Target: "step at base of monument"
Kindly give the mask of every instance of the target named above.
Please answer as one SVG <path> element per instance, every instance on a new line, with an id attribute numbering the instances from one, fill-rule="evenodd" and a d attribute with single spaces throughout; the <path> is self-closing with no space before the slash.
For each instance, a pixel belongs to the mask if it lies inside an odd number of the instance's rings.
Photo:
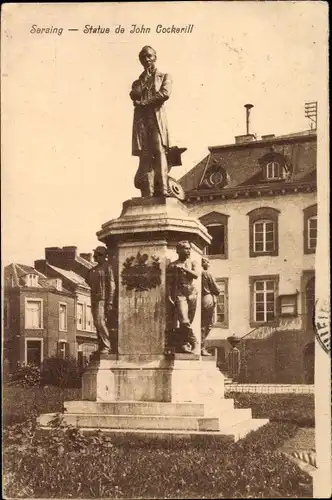
<path id="1" fill-rule="evenodd" d="M 152 430 L 134 429 L 114 429 L 94 427 L 79 427 L 84 434 L 88 435 L 97 431 L 101 432 L 111 438 L 114 445 L 118 445 L 136 448 L 140 446 L 145 447 L 154 446 L 177 447 L 181 446 L 198 447 L 216 447 L 219 449 L 221 445 L 231 444 L 243 438 L 251 432 L 257 430 L 268 423 L 269 419 L 250 419 L 240 422 L 222 431 L 198 431 L 168 430 L 156 429 Z M 41 427 L 41 431 L 47 432 L 54 428 L 46 425 Z"/>
<path id="2" fill-rule="evenodd" d="M 252 420 L 251 409 L 225 409 L 222 411 L 214 412 L 213 416 L 155 415 L 150 414 L 136 415 L 131 413 L 121 414 L 83 413 L 73 413 L 65 412 L 62 416 L 61 425 L 81 428 L 120 429 L 154 430 L 199 431 L 212 431 L 223 432 L 238 423 L 250 420 Z M 57 418 L 57 414 L 43 414 L 38 418 L 40 426 L 49 426 Z"/>
<path id="3" fill-rule="evenodd" d="M 185 416 L 202 417 L 219 415 L 227 411 L 234 409 L 234 399 L 221 399 L 220 401 L 209 403 L 186 403 L 150 402 L 119 401 L 109 402 L 77 401 L 64 402 L 65 412 L 68 414 L 80 414 L 135 415 L 166 416 Z"/>

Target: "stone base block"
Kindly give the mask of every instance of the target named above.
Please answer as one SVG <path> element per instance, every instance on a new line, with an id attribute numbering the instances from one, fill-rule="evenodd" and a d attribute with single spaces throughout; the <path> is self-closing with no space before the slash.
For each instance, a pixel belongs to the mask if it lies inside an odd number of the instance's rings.
<path id="1" fill-rule="evenodd" d="M 201 417 L 190 416 L 140 415 L 122 415 L 102 414 L 98 413 L 94 414 L 65 414 L 63 420 L 62 425 L 82 428 L 88 428 L 103 429 L 101 428 L 114 429 L 151 430 L 163 430 L 206 431 L 212 431 L 227 432 L 228 428 L 240 422 L 244 422 L 251 418 L 251 409 L 234 409 L 219 416 Z M 42 425 L 47 425 L 51 424 L 55 414 L 45 414 L 40 417 L 39 423 Z"/>
<path id="2" fill-rule="evenodd" d="M 162 356 L 157 356 L 139 361 L 132 361 L 125 358 L 115 359 L 103 359 L 88 368 L 83 376 L 82 387 L 82 400 L 103 402 L 120 401 L 192 402 L 201 402 L 206 400 L 223 398 L 224 392 L 223 374 L 211 363 L 204 363 L 197 359 L 193 360 L 179 359 L 174 358 L 168 359 Z"/>

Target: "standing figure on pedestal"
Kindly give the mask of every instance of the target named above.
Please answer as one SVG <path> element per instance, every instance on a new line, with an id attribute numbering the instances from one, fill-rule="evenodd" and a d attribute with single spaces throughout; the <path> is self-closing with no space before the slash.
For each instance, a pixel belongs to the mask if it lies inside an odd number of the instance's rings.
<path id="1" fill-rule="evenodd" d="M 132 156 L 139 156 L 139 165 L 134 181 L 135 187 L 141 190 L 142 197 L 159 196 L 168 196 L 168 164 L 166 154 L 169 147 L 169 135 L 164 103 L 170 97 L 172 81 L 170 75 L 158 71 L 155 66 L 156 60 L 156 52 L 151 46 L 144 46 L 139 54 L 139 59 L 144 68 L 144 72 L 140 75 L 138 80 L 134 81 L 130 95 L 134 105 L 134 112 L 132 142 Z"/>
<path id="2" fill-rule="evenodd" d="M 205 347 L 205 340 L 210 331 L 212 327 L 213 321 L 213 316 L 216 304 L 216 297 L 221 293 L 214 279 L 211 274 L 208 270 L 210 264 L 208 258 L 202 258 L 202 269 L 203 267 L 201 282 L 202 289 L 201 298 L 201 356 L 209 356 L 209 354 Z"/>
<path id="3" fill-rule="evenodd" d="M 91 307 L 94 324 L 97 331 L 99 346 L 98 351 L 104 353 L 114 351 L 115 339 L 111 339 L 109 329 L 107 325 L 109 317 L 112 311 L 114 295 L 115 285 L 114 277 L 112 267 L 107 259 L 107 248 L 99 245 L 94 251 L 94 259 L 98 264 L 90 270 L 86 280 L 91 288 Z"/>
<path id="4" fill-rule="evenodd" d="M 178 259 L 168 265 L 168 299 L 172 306 L 172 316 L 176 337 L 173 342 L 176 348 L 183 352 L 189 353 L 194 350 L 197 342 L 192 330 L 192 324 L 196 312 L 197 302 L 197 290 L 193 281 L 199 277 L 196 264 L 190 259 L 191 249 L 191 244 L 187 241 L 180 241 L 177 245 L 176 250 L 178 254 Z M 180 327 L 176 328 L 178 322 Z"/>

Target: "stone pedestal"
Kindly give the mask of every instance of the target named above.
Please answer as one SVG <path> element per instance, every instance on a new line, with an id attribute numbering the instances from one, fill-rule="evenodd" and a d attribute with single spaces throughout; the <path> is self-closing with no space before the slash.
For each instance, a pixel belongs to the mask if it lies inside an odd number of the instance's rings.
<path id="1" fill-rule="evenodd" d="M 136 198 L 124 202 L 121 217 L 104 224 L 98 234 L 99 240 L 104 243 L 115 256 L 117 267 L 115 271 L 118 285 L 118 353 L 113 355 L 101 355 L 93 361 L 83 375 L 82 388 L 82 401 L 65 403 L 66 412 L 63 417 L 63 425 L 72 425 L 88 430 L 99 428 L 111 433 L 113 437 L 123 436 L 126 440 L 139 436 L 162 439 L 166 436 L 215 437 L 236 440 L 268 421 L 251 419 L 251 409 L 234 409 L 233 401 L 224 397 L 224 378 L 213 362 L 203 361 L 200 355 L 200 333 L 201 279 L 195 280 L 198 293 L 196 314 L 192 326 L 193 332 L 198 342 L 195 352 L 188 354 L 176 354 L 166 349 L 168 332 L 171 326 L 166 289 L 166 272 L 168 263 L 177 259 L 176 246 L 179 241 L 188 240 L 192 246 L 191 258 L 200 266 L 204 247 L 210 242 L 210 236 L 200 222 L 189 215 L 185 206 L 175 198 L 149 199 Z M 41 416 L 39 420 L 42 427 L 47 428 L 55 415 L 47 414 Z"/>
<path id="2" fill-rule="evenodd" d="M 83 377 L 82 400 L 106 402 L 121 401 L 179 402 L 192 402 L 199 403 L 212 400 L 220 400 L 224 395 L 223 375 L 216 368 L 213 363 L 202 363 L 196 355 L 184 354 L 169 358 L 162 356 L 142 356 L 134 359 L 129 356 L 119 356 L 117 360 L 115 356 L 105 357 L 90 367 L 85 373 Z"/>
<path id="3" fill-rule="evenodd" d="M 120 355 L 163 355 L 165 350 L 167 325 L 167 311 L 169 306 L 166 293 L 166 269 L 169 262 L 177 259 L 176 246 L 179 241 L 188 240 L 192 246 L 191 258 L 200 266 L 204 247 L 210 242 L 211 238 L 203 225 L 197 220 L 189 216 L 187 209 L 177 198 L 150 198 L 146 199 L 136 198 L 124 202 L 122 212 L 120 217 L 103 225 L 97 237 L 115 254 L 115 260 L 118 265 L 117 273 L 119 310 L 118 351 Z M 126 263 L 130 259 L 136 259 L 139 254 L 148 256 L 147 264 L 151 265 L 154 259 L 158 261 L 160 268 L 160 285 L 143 290 L 135 289 L 129 289 L 124 282 L 122 274 Z M 200 341 L 200 309 L 201 283 L 200 278 L 195 281 L 198 292 L 196 315 L 192 327 L 197 340 Z M 200 344 L 195 351 L 200 353 Z"/>
<path id="4" fill-rule="evenodd" d="M 187 209 L 180 201 L 174 198 L 138 198 L 124 202 L 121 216 L 103 225 L 97 237 L 114 253 L 117 264 L 116 277 L 118 284 L 118 356 L 105 356 L 88 369 L 84 374 L 82 396 L 83 400 L 108 401 L 122 400 L 139 401 L 197 401 L 204 396 L 200 389 L 206 372 L 200 362 L 200 324 L 201 282 L 199 277 L 195 282 L 198 292 L 196 313 L 192 326 L 194 334 L 198 342 L 194 354 L 189 354 L 170 356 L 165 355 L 167 340 L 167 333 L 170 328 L 170 306 L 167 300 L 166 281 L 166 272 L 169 262 L 177 259 L 176 246 L 179 241 L 188 240 L 192 247 L 191 258 L 200 267 L 204 247 L 210 242 L 210 237 L 205 228 L 199 221 L 189 216 Z M 144 283 L 145 289 L 141 289 L 144 278 L 149 272 L 153 263 L 157 263 L 159 282 L 155 285 L 152 278 Z M 215 371 L 219 377 L 218 387 L 223 397 L 223 376 Z M 143 264 L 147 263 L 140 277 L 139 259 L 144 255 Z M 130 266 L 129 279 L 125 279 L 124 273 Z"/>

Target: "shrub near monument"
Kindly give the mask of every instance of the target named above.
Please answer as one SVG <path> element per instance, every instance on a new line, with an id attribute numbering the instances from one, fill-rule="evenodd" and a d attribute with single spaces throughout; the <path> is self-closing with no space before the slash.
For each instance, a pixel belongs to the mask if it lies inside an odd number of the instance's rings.
<path id="1" fill-rule="evenodd" d="M 313 395 L 291 395 L 292 402 L 289 395 L 256 395 L 240 394 L 234 395 L 236 406 L 248 406 L 248 398 L 256 416 L 260 417 L 260 411 L 274 421 L 241 441 L 227 446 L 216 445 L 213 453 L 204 447 L 198 448 L 185 447 L 176 449 L 149 446 L 144 448 L 139 442 L 131 441 L 130 446 L 116 446 L 99 432 L 87 435 L 76 429 L 62 430 L 56 427 L 47 435 L 36 432 L 36 415 L 42 412 L 61 412 L 63 402 L 79 398 L 79 389 L 62 389 L 55 387 L 34 387 L 4 386 L 4 493 L 10 497 L 36 496 L 61 498 L 70 496 L 78 498 L 134 497 L 177 498 L 232 498 L 306 497 L 312 496 L 311 478 L 275 450 L 285 441 L 294 435 L 299 426 L 293 423 L 297 418 L 302 426 L 304 418 L 311 423 L 314 412 Z"/>

